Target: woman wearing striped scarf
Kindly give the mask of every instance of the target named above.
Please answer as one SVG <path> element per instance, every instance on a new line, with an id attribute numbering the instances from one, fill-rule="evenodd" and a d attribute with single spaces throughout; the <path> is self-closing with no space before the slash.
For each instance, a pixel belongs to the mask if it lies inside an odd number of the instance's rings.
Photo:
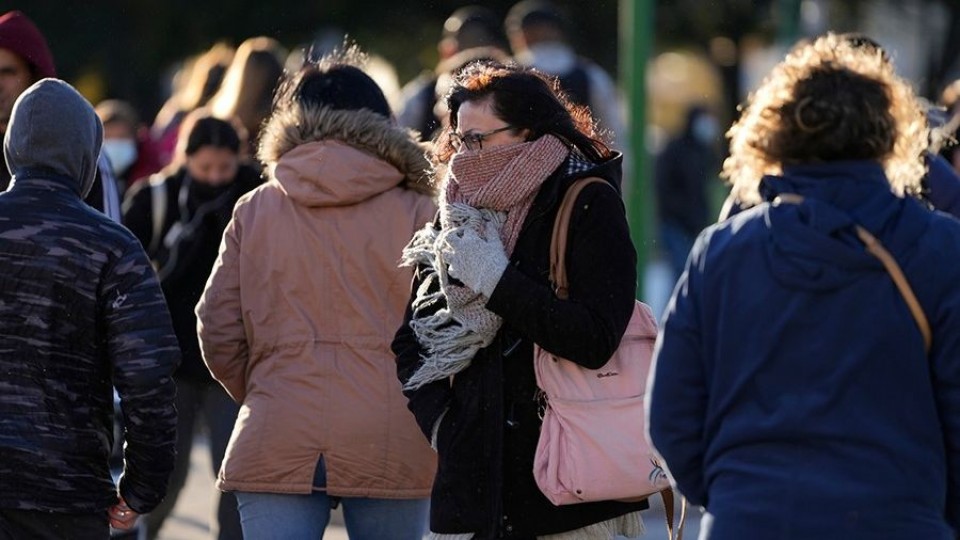
<path id="1" fill-rule="evenodd" d="M 642 534 L 639 512 L 647 503 L 598 502 L 556 507 L 537 489 L 532 470 L 540 426 L 538 394 L 533 365 L 533 344 L 587 367 L 601 367 L 616 348 L 630 318 L 636 287 L 635 258 L 619 190 L 621 157 L 599 141 L 588 109 L 571 106 L 550 79 L 533 70 L 481 61 L 466 67 L 456 78 L 447 99 L 449 126 L 437 139 L 438 174 L 442 176 L 439 219 L 418 232 L 404 252 L 403 263 L 417 268 L 408 314 L 393 343 L 405 395 L 422 431 L 438 452 L 439 466 L 431 501 L 431 535 L 438 540 L 497 538 L 601 539 Z M 557 208 L 565 192 L 576 179 L 601 176 L 609 185 L 595 183 L 582 190 L 573 213 L 567 254 L 570 295 L 566 301 L 556 297 L 548 279 L 550 237 Z"/>

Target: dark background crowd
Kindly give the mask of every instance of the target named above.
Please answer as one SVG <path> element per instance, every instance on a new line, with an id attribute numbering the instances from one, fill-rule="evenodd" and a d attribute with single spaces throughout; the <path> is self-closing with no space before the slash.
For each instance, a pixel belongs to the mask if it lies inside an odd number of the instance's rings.
<path id="1" fill-rule="evenodd" d="M 960 154 L 950 136 L 960 122 L 960 3 L 955 0 L 888 0 L 556 1 L 559 12 L 512 19 L 514 0 L 485 1 L 479 10 L 460 1 L 198 1 L 170 0 L 165 2 L 13 0 L 0 7 L 0 13 L 21 10 L 42 33 L 56 66 L 56 76 L 70 82 L 93 104 L 104 129 L 103 157 L 118 182 L 111 215 L 111 179 L 97 177 L 93 204 L 135 233 L 152 261 L 171 311 L 184 362 L 177 374 L 178 408 L 195 414 L 181 415 L 179 456 L 167 501 L 148 517 L 150 535 L 158 534 L 188 476 L 192 432 L 206 429 L 215 471 L 220 465 L 237 409 L 209 375 L 201 360 L 194 312 L 236 201 L 268 176 L 254 158 L 280 77 L 344 44 L 355 43 L 370 55 L 364 68 L 379 85 L 398 124 L 419 131 L 425 143 L 444 126 L 443 93 L 453 73 L 474 59 L 517 60 L 557 76 L 570 100 L 588 106 L 612 147 L 624 153 L 624 195 L 639 254 L 641 296 L 658 314 L 700 230 L 716 220 L 727 191 L 718 179 L 725 154 L 724 132 L 736 117 L 738 105 L 796 40 L 830 31 L 857 31 L 873 37 L 896 59 L 899 71 L 928 102 L 933 127 L 947 127 L 932 141 L 930 170 L 951 166 L 960 172 Z M 932 173 L 923 195 L 940 209 L 957 212 L 960 182 L 939 190 Z M 236 503 L 229 497 L 217 503 L 221 538 L 237 537 Z M 649 23 L 642 29 L 629 25 L 640 18 Z M 646 69 L 625 65 L 631 59 Z M 573 70 L 550 68 L 570 64 Z"/>
<path id="2" fill-rule="evenodd" d="M 182 60 L 222 40 L 235 45 L 250 36 L 265 35 L 291 47 L 335 34 L 348 33 L 369 51 L 383 56 L 394 65 L 402 82 L 437 63 L 436 39 L 446 17 L 467 2 L 452 0 L 397 2 L 384 0 L 307 2 L 280 0 L 270 2 L 213 0 L 192 3 L 186 0 L 130 2 L 119 0 L 97 0 L 79 3 L 54 0 L 8 0 L 2 8 L 25 10 L 42 30 L 56 54 L 60 76 L 76 83 L 92 102 L 112 96 L 132 101 L 145 116 L 155 113 L 170 91 L 168 78 Z M 744 90 L 740 71 L 756 43 L 792 42 L 794 38 L 824 30 L 860 30 L 872 18 L 883 17 L 888 24 L 914 21 L 932 33 L 912 37 L 927 43 L 916 68 L 921 75 L 916 81 L 922 94 L 932 95 L 958 74 L 957 59 L 960 52 L 960 4 L 946 0 L 915 0 L 906 2 L 818 0 L 636 1 L 636 7 L 652 18 L 654 54 L 680 48 L 704 54 L 722 75 L 728 111 L 732 111 Z M 609 0 L 583 1 L 558 1 L 571 25 L 570 39 L 577 51 L 614 73 L 622 55 L 621 14 L 628 2 Z M 510 0 L 491 0 L 481 3 L 502 17 L 514 2 Z M 882 38 L 901 39 L 893 29 Z M 886 11 L 875 16 L 878 6 Z"/>

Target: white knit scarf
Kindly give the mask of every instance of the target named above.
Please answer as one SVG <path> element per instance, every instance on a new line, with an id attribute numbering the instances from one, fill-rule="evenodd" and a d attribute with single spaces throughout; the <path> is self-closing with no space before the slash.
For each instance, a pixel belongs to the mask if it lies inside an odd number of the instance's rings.
<path id="1" fill-rule="evenodd" d="M 404 389 L 415 389 L 425 384 L 452 376 L 469 366 L 476 352 L 492 343 L 502 323 L 501 318 L 484 307 L 487 300 L 483 295 L 450 281 L 443 258 L 444 238 L 466 228 L 472 228 L 483 235 L 487 221 L 497 224 L 508 258 L 512 253 L 524 221 L 540 186 L 570 154 L 567 146 L 553 135 L 546 135 L 534 141 L 476 151 L 460 152 L 453 157 L 446 175 L 440 209 L 441 230 L 437 230 L 430 224 L 418 231 L 403 252 L 401 266 L 424 265 L 423 279 L 412 305 L 413 317 L 410 324 L 423 350 L 421 366 L 404 385 Z M 445 306 L 430 315 L 423 314 L 423 310 L 445 299 Z M 438 282 L 440 288 L 435 292 L 429 292 Z"/>

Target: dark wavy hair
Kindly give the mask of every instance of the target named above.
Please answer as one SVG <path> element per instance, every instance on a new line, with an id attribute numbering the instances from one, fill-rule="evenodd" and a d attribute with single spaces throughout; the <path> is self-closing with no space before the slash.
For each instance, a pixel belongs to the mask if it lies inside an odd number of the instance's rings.
<path id="1" fill-rule="evenodd" d="M 574 105 L 561 90 L 558 81 L 538 71 L 513 64 L 504 64 L 487 60 L 468 64 L 455 75 L 453 84 L 445 99 L 449 112 L 449 127 L 441 132 L 436 141 L 436 160 L 446 164 L 456 151 L 451 139 L 451 133 L 457 129 L 457 113 L 463 103 L 491 100 L 492 110 L 496 116 L 514 128 L 515 132 L 528 130 L 528 140 L 535 140 L 547 134 L 553 135 L 594 162 L 600 162 L 610 157 L 613 153 L 600 138 L 588 108 Z"/>

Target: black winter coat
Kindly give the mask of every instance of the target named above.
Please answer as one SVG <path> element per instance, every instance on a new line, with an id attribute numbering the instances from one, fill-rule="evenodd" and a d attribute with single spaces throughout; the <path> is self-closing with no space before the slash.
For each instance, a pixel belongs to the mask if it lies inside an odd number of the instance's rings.
<path id="1" fill-rule="evenodd" d="M 233 182 L 228 186 L 215 190 L 185 183 L 187 169 L 183 168 L 162 179 L 166 194 L 167 207 L 161 229 L 161 238 L 165 238 L 175 226 L 190 230 L 190 234 L 181 234 L 176 241 L 168 245 L 161 241 L 156 249 L 150 250 L 153 239 L 153 215 L 150 182 L 142 181 L 129 192 L 124 205 L 123 222 L 140 241 L 157 268 L 164 294 L 168 303 L 174 327 L 183 355 L 183 361 L 176 375 L 178 379 L 188 379 L 197 382 L 214 382 L 202 359 L 197 334 L 197 319 L 194 311 L 217 258 L 224 231 L 231 218 L 233 208 L 240 197 L 258 186 L 262 181 L 257 170 L 247 165 L 241 165 Z"/>
<path id="2" fill-rule="evenodd" d="M 603 366 L 617 347 L 631 317 L 636 288 L 636 259 L 619 191 L 598 183 L 585 187 L 571 218 L 571 235 L 567 254 L 570 300 L 558 300 L 548 282 L 549 246 L 557 207 L 574 179 L 598 175 L 619 186 L 620 157 L 596 166 L 575 158 L 568 159 L 542 186 L 526 219 L 509 265 L 486 306 L 505 320 L 492 345 L 479 351 L 469 367 L 449 381 L 438 381 L 406 393 L 409 407 L 428 440 L 435 422 L 446 409 L 437 436 L 439 463 L 431 502 L 431 530 L 438 533 L 477 533 L 476 539 L 503 538 L 520 539 L 572 530 L 648 507 L 646 503 L 599 502 L 556 507 L 543 496 L 533 479 L 533 461 L 541 425 L 533 363 L 533 343 L 591 369 Z M 410 307 L 393 343 L 401 382 L 405 382 L 419 367 L 421 349 L 409 325 Z M 420 287 L 419 271 L 414 280 L 413 291 Z"/>

